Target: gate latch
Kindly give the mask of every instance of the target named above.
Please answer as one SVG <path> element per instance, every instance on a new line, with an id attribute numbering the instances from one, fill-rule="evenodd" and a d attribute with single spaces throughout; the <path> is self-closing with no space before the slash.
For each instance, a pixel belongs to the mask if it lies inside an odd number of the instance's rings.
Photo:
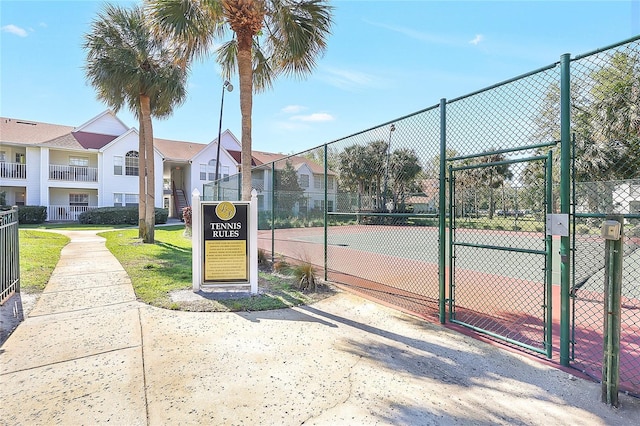
<path id="1" fill-rule="evenodd" d="M 569 214 L 547 214 L 546 221 L 546 235 L 569 236 Z"/>

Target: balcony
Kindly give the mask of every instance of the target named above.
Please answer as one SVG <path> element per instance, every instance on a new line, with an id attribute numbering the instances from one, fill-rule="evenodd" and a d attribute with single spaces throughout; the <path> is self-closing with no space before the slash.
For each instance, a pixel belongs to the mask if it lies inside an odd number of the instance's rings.
<path id="1" fill-rule="evenodd" d="M 0 177 L 4 178 L 19 179 L 26 179 L 26 164 L 20 163 L 16 163 L 0 162 Z"/>
<path id="2" fill-rule="evenodd" d="M 80 182 L 98 182 L 98 169 L 90 167 L 77 166 L 49 165 L 49 179 L 57 181 Z"/>

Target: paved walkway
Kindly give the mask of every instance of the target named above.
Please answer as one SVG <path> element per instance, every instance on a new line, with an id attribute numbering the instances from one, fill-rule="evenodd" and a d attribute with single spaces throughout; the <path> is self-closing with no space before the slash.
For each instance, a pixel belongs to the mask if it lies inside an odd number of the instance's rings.
<path id="1" fill-rule="evenodd" d="M 131 425 L 198 424 L 225 425 L 345 425 L 526 424 L 537 425 L 586 424 L 633 425 L 640 419 L 640 400 L 621 395 L 622 407 L 615 410 L 600 403 L 600 386 L 540 363 L 345 293 L 308 307 L 255 313 L 192 313 L 161 310 L 137 302 L 128 276 L 93 231 L 64 232 L 71 237 L 47 287 L 28 317 L 0 348 L 0 425 L 99 424 Z"/>

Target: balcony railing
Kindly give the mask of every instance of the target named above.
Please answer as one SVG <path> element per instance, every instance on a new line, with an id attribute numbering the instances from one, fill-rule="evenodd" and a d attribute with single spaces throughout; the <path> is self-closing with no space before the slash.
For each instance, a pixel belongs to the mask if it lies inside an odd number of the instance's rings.
<path id="1" fill-rule="evenodd" d="M 81 206 L 59 205 L 49 205 L 47 211 L 48 221 L 78 221 L 78 218 L 81 213 L 97 208 L 96 206 Z"/>
<path id="2" fill-rule="evenodd" d="M 75 166 L 49 165 L 49 179 L 53 180 L 62 181 L 87 182 L 98 182 L 98 168 Z"/>
<path id="3" fill-rule="evenodd" d="M 26 164 L 18 163 L 0 162 L 0 177 L 4 178 L 21 179 L 26 179 Z"/>

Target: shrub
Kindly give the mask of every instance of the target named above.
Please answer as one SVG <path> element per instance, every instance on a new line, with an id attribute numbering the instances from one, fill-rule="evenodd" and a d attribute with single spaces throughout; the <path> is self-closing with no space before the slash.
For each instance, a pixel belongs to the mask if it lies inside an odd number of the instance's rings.
<path id="1" fill-rule="evenodd" d="M 258 249 L 257 255 L 257 259 L 258 263 L 259 264 L 263 265 L 267 263 L 267 256 L 265 250 L 261 249 Z"/>
<path id="2" fill-rule="evenodd" d="M 119 225 L 121 224 L 138 225 L 138 207 L 103 207 L 94 209 L 81 213 L 78 218 L 79 222 L 83 224 Z M 168 214 L 168 210 L 161 208 L 155 208 L 155 224 L 162 224 L 167 222 Z"/>
<path id="3" fill-rule="evenodd" d="M 290 270 L 290 266 L 285 260 L 281 258 L 274 263 L 273 268 L 275 272 L 282 274 L 288 274 Z"/>
<path id="4" fill-rule="evenodd" d="M 310 262 L 304 262 L 294 267 L 293 272 L 294 275 L 298 281 L 299 287 L 302 290 L 316 291 L 317 287 L 317 282 L 315 276 L 315 270 L 313 266 Z"/>
<path id="5" fill-rule="evenodd" d="M 20 224 L 40 224 L 45 222 L 47 217 L 47 208 L 44 206 L 20 206 L 18 209 L 18 218 Z"/>
<path id="6" fill-rule="evenodd" d="M 192 227 L 192 208 L 189 206 L 182 208 L 182 219 L 185 223 L 185 227 Z"/>

